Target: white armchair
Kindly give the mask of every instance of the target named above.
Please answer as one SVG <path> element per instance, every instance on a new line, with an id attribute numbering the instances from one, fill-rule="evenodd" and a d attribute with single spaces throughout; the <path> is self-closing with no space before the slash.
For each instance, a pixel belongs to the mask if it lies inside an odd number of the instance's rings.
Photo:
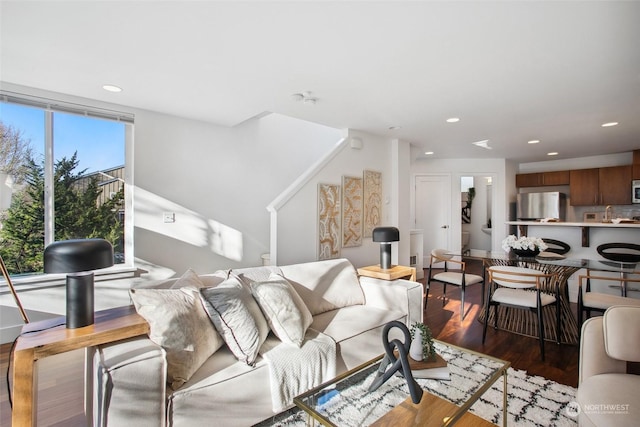
<path id="1" fill-rule="evenodd" d="M 585 321 L 582 327 L 580 349 L 579 382 L 576 400 L 580 406 L 579 426 L 614 426 L 618 427 L 637 426 L 640 419 L 640 375 L 627 374 L 627 362 L 640 362 L 640 307 L 628 306 L 613 306 L 605 311 L 604 316 L 591 318 Z"/>

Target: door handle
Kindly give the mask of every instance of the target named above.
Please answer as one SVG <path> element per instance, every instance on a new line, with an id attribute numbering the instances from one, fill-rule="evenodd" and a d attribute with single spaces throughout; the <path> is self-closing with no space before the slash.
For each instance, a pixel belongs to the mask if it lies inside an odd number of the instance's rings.
<path id="1" fill-rule="evenodd" d="M 441 228 L 446 229 L 450 227 L 447 225 L 442 225 Z"/>

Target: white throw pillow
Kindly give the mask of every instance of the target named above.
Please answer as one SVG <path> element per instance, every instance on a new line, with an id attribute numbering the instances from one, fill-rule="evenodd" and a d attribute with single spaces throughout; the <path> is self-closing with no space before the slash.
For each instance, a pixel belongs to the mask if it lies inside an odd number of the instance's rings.
<path id="1" fill-rule="evenodd" d="M 197 289 L 188 287 L 178 289 L 130 289 L 130 295 L 137 311 L 150 324 L 150 331 L 149 336 L 151 340 L 165 349 L 168 364 L 167 373 L 167 380 L 174 391 L 185 383 L 193 374 L 224 342 L 215 330 L 204 309 Z"/>
<path id="2" fill-rule="evenodd" d="M 267 322 L 247 287 L 234 278 L 230 278 L 216 287 L 210 288 L 201 288 L 200 293 L 205 309 L 213 324 L 237 359 L 250 365 L 254 365 L 260 348 L 266 339 L 269 330 Z"/>
<path id="3" fill-rule="evenodd" d="M 300 297 L 289 282 L 282 276 L 272 273 L 267 281 L 250 282 L 251 291 L 267 319 L 272 331 L 282 342 L 289 343 L 301 347 L 306 332 L 313 320 L 312 315 Z"/>
<path id="4" fill-rule="evenodd" d="M 309 310 L 314 316 L 324 312 L 354 305 L 365 305 L 364 293 L 361 287 L 356 270 L 352 264 L 346 259 L 333 259 L 328 260 L 281 266 L 282 275 L 289 281 L 300 296 Z"/>

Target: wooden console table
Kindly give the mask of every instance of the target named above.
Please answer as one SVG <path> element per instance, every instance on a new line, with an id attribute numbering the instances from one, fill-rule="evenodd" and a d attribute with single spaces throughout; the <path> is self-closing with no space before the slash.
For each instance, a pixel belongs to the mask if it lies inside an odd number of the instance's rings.
<path id="1" fill-rule="evenodd" d="M 403 278 L 407 278 L 411 281 L 416 281 L 416 269 L 412 267 L 396 265 L 389 269 L 381 269 L 379 265 L 374 265 L 356 269 L 359 275 L 369 277 L 376 278 L 389 281 Z"/>
<path id="2" fill-rule="evenodd" d="M 64 324 L 65 316 L 27 324 L 22 329 L 22 333 L 16 344 L 13 361 L 13 400 L 12 427 L 31 427 L 37 425 L 37 372 L 36 361 L 46 357 L 70 351 L 109 343 L 147 334 L 149 330 L 149 325 L 142 317 L 137 314 L 133 306 L 126 306 L 95 312 L 95 324 L 75 329 L 67 329 Z"/>

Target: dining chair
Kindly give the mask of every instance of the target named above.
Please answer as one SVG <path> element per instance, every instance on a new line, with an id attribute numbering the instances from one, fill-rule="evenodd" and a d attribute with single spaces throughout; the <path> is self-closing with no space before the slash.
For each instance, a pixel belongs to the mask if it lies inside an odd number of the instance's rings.
<path id="1" fill-rule="evenodd" d="M 508 308 L 512 307 L 531 310 L 535 312 L 537 316 L 541 358 L 545 361 L 543 308 L 553 303 L 556 307 L 556 342 L 560 345 L 560 300 L 558 283 L 553 274 L 530 268 L 513 266 L 493 266 L 488 268 L 489 288 L 489 293 L 485 307 L 485 318 L 482 342 L 485 343 L 487 327 L 489 322 L 490 307 L 494 307 L 494 329 L 497 329 L 498 319 L 498 307 L 503 305 Z M 541 290 L 549 283 L 554 283 L 555 290 L 553 294 Z"/>
<path id="2" fill-rule="evenodd" d="M 460 287 L 461 291 L 460 319 L 464 320 L 465 290 L 466 286 L 483 282 L 482 294 L 484 294 L 484 280 L 482 276 L 466 273 L 466 262 L 453 259 L 454 255 L 445 249 L 433 249 L 431 253 L 427 285 L 430 290 L 431 282 L 435 281 L 443 283 L 443 306 L 445 305 L 446 299 L 446 289 L 448 284 Z M 444 262 L 444 271 L 433 275 L 433 265 L 439 262 Z M 454 263 L 457 267 L 452 270 L 449 265 Z"/>
<path id="3" fill-rule="evenodd" d="M 587 269 L 587 275 L 579 275 L 578 302 L 578 327 L 581 328 L 583 321 L 583 313 L 586 312 L 586 318 L 590 318 L 592 310 L 603 313 L 610 307 L 617 305 L 640 306 L 640 299 L 628 297 L 627 294 L 630 284 L 640 284 L 640 278 L 601 276 L 603 275 L 595 276 Z M 601 292 L 596 292 L 591 290 L 592 280 L 596 280 L 603 281 L 604 286 L 611 286 L 620 287 L 620 296 Z M 640 291 L 640 285 L 638 289 L 630 289 L 634 291 Z"/>
<path id="4" fill-rule="evenodd" d="M 563 255 L 567 253 L 571 250 L 571 246 L 564 242 L 555 239 L 547 238 L 541 238 L 546 243 L 548 247 L 545 251 Z"/>

